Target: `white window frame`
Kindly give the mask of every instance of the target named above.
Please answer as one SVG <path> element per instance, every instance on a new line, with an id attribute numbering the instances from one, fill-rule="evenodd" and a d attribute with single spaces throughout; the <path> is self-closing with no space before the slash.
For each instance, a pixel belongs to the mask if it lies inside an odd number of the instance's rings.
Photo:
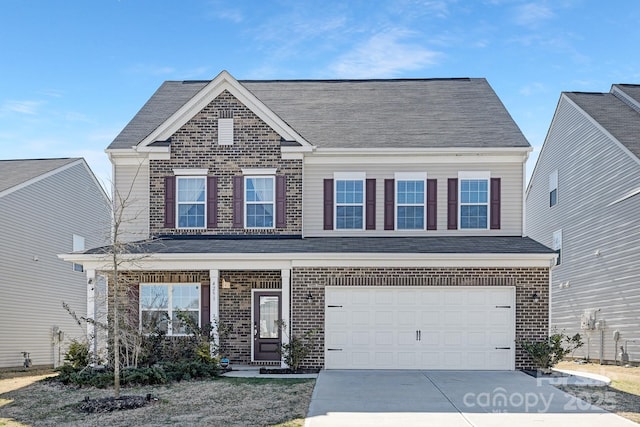
<path id="1" fill-rule="evenodd" d="M 79 235 L 73 234 L 72 237 L 72 252 L 81 252 L 85 250 L 85 238 Z M 72 267 L 73 271 L 80 272 L 84 272 L 84 268 L 82 264 L 72 263 Z"/>
<path id="2" fill-rule="evenodd" d="M 179 333 L 173 333 L 173 327 L 172 323 L 173 315 L 173 288 L 183 286 L 196 286 L 198 291 L 198 309 L 183 309 L 179 311 L 198 312 L 197 320 L 198 327 L 201 327 L 202 301 L 202 294 L 201 283 L 195 282 L 190 282 L 188 283 L 139 283 L 139 312 L 138 310 L 139 317 L 139 330 L 144 332 L 142 322 L 142 290 L 143 286 L 164 286 L 168 288 L 168 300 L 167 311 L 169 318 L 167 329 L 167 336 L 187 336 L 187 334 Z M 144 310 L 147 311 L 166 311 L 164 310 Z"/>
<path id="3" fill-rule="evenodd" d="M 558 257 L 556 261 L 556 265 L 560 265 L 562 262 L 562 229 L 556 231 L 554 231 L 552 237 L 552 248 L 553 250 L 558 252 Z"/>
<path id="4" fill-rule="evenodd" d="M 559 201 L 558 197 L 559 193 L 558 188 L 558 171 L 556 168 L 549 176 L 549 207 L 552 207 L 557 205 Z M 555 203 L 551 205 L 551 195 L 555 190 Z"/>
<path id="5" fill-rule="evenodd" d="M 243 199 L 244 207 L 243 205 L 244 213 L 244 229 L 274 229 L 276 224 L 276 179 L 274 175 L 268 174 L 252 174 L 244 176 L 244 190 Z M 247 201 L 247 193 L 248 187 L 246 182 L 250 179 L 271 179 L 272 189 L 272 201 Z M 248 226 L 248 205 L 265 205 L 270 203 L 272 207 L 272 225 L 265 227 Z M 255 172 L 255 170 L 250 170 L 251 172 Z M 268 170 L 269 173 L 272 170 Z"/>
<path id="6" fill-rule="evenodd" d="M 366 172 L 334 172 L 334 187 L 333 191 L 334 201 L 333 213 L 334 217 L 334 230 L 342 231 L 365 230 L 366 224 Z M 362 181 L 362 203 L 338 203 L 338 199 L 337 195 L 338 189 L 338 181 Z M 355 206 L 353 207 L 362 206 L 362 228 L 338 228 L 338 214 L 337 216 L 338 208 L 343 206 Z"/>
<path id="7" fill-rule="evenodd" d="M 196 175 L 192 174 L 184 174 L 176 176 L 176 187 L 175 189 L 176 193 L 175 197 L 176 211 L 176 229 L 206 229 L 207 223 L 207 176 Z M 202 179 L 204 183 L 204 198 L 203 202 L 197 201 L 180 202 L 179 197 L 180 181 L 190 179 Z M 184 227 L 180 226 L 180 205 L 202 205 L 204 214 L 203 219 L 203 226 L 186 226 Z"/>
<path id="8" fill-rule="evenodd" d="M 490 228 L 491 220 L 490 216 L 491 212 L 490 206 L 491 196 L 491 173 L 487 171 L 459 171 L 458 176 L 458 230 L 487 230 Z M 483 180 L 487 182 L 487 200 L 483 203 L 462 203 L 462 180 Z M 486 227 L 470 228 L 462 228 L 462 206 L 484 206 L 487 208 L 487 220 Z"/>
<path id="9" fill-rule="evenodd" d="M 394 176 L 395 185 L 394 186 L 394 200 L 395 204 L 394 209 L 394 221 L 395 219 L 394 229 L 400 231 L 415 231 L 426 230 L 427 208 L 426 200 L 427 196 L 426 192 L 427 192 L 427 172 L 396 172 Z M 423 228 L 406 228 L 400 229 L 398 226 L 398 208 L 403 206 L 412 207 L 423 207 Z M 413 182 L 418 181 L 423 182 L 423 204 L 411 203 L 399 203 L 398 190 L 399 186 L 399 182 Z"/>

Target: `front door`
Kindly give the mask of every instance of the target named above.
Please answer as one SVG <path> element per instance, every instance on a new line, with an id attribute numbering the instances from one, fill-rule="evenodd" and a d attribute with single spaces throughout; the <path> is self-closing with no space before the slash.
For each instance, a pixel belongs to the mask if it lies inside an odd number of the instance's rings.
<path id="1" fill-rule="evenodd" d="M 280 355 L 279 350 L 281 343 L 281 334 L 279 324 L 281 313 L 281 291 L 254 291 L 253 296 L 253 360 L 258 361 L 276 361 L 280 360 Z"/>

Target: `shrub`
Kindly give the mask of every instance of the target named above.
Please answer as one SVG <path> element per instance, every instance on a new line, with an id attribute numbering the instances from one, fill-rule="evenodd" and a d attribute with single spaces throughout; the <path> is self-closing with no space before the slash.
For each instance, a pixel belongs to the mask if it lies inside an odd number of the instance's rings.
<path id="1" fill-rule="evenodd" d="M 283 343 L 279 351 L 285 362 L 293 372 L 299 371 L 299 370 L 303 361 L 310 353 L 313 348 L 317 329 L 307 331 L 301 336 L 292 335 L 289 340 L 289 343 Z M 286 323 L 280 319 L 277 324 L 282 330 L 286 330 Z"/>
<path id="2" fill-rule="evenodd" d="M 520 344 L 527 353 L 533 360 L 535 367 L 542 370 L 548 370 L 561 361 L 564 357 L 583 345 L 580 334 L 576 334 L 570 337 L 562 333 L 556 332 L 543 341 L 535 341 L 523 340 L 519 341 Z"/>
<path id="3" fill-rule="evenodd" d="M 86 342 L 81 342 L 73 339 L 70 344 L 68 349 L 64 357 L 65 364 L 69 364 L 75 368 L 83 368 L 89 365 L 90 361 L 89 344 Z"/>

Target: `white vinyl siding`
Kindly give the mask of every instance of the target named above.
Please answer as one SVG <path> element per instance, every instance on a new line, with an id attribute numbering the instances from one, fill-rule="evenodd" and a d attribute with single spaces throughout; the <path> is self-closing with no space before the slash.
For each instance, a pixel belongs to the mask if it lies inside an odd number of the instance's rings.
<path id="1" fill-rule="evenodd" d="M 606 323 L 604 334 L 604 355 L 607 360 L 614 360 L 618 351 L 612 337 L 614 329 L 620 332 L 621 340 L 617 346 L 623 345 L 623 340 L 638 339 L 640 303 L 640 262 L 640 247 L 640 222 L 637 217 L 640 210 L 640 194 L 616 203 L 612 203 L 640 188 L 640 163 L 624 151 L 569 101 L 562 96 L 551 128 L 531 180 L 526 199 L 527 235 L 545 245 L 552 248 L 554 231 L 562 230 L 561 264 L 553 268 L 551 288 L 552 292 L 551 326 L 570 334 L 581 333 L 580 322 L 584 310 L 599 309 L 598 320 L 604 319 Z M 553 209 L 549 208 L 548 177 L 557 169 L 562 184 L 559 202 Z M 596 360 L 599 356 L 601 334 L 597 331 L 591 333 L 591 345 L 575 350 L 575 357 L 585 357 L 590 350 L 589 357 Z M 631 360 L 640 361 L 640 343 L 628 343 Z"/>
<path id="2" fill-rule="evenodd" d="M 397 170 L 425 170 L 430 179 L 437 179 L 437 230 L 429 230 L 429 236 L 450 235 L 476 235 L 485 233 L 492 235 L 522 235 L 522 226 L 523 206 L 522 191 L 524 186 L 523 163 L 483 163 L 476 168 L 480 171 L 490 171 L 492 176 L 501 176 L 501 228 L 497 230 L 447 230 L 447 178 L 457 178 L 459 170 L 463 170 L 460 164 L 450 163 L 429 163 L 426 157 L 423 163 L 416 159 L 409 165 L 391 162 L 383 163 L 366 163 L 366 158 L 344 158 L 340 163 L 330 164 L 305 164 L 304 168 L 303 195 L 304 235 L 309 237 L 335 234 L 335 232 L 323 229 L 323 179 L 334 177 L 334 172 L 346 172 L 354 170 L 354 164 L 365 173 L 367 179 L 376 179 L 376 225 L 384 224 L 384 179 L 393 179 Z M 373 230 L 343 230 L 354 235 L 380 236 L 399 234 L 398 230 L 385 230 L 380 226 Z M 423 230 L 401 230 L 402 235 L 425 235 Z M 464 170 L 471 170 L 471 165 L 465 163 Z"/>
<path id="3" fill-rule="evenodd" d="M 122 214 L 122 220 L 120 225 L 118 241 L 126 242 L 137 241 L 147 239 L 149 235 L 149 168 L 147 163 L 139 165 L 118 164 L 115 168 L 114 174 L 115 190 L 112 197 L 114 200 L 114 206 L 125 205 Z"/>
<path id="4" fill-rule="evenodd" d="M 84 236 L 86 248 L 98 247 L 107 244 L 110 230 L 109 204 L 99 187 L 82 164 L 75 165 L 0 198 L 0 228 L 3 234 L 0 244 L 0 284 L 2 291 L 0 302 L 0 334 L 2 341 L 0 348 L 0 368 L 22 366 L 23 360 L 21 352 L 29 352 L 34 366 L 63 363 L 67 344 L 74 338 L 81 340 L 85 338 L 85 332 L 62 307 L 62 302 L 67 303 L 80 318 L 87 315 L 87 280 L 85 274 L 74 272 L 70 263 L 60 260 L 56 254 L 68 253 L 72 248 L 72 234 Z M 66 334 L 59 361 L 57 348 L 52 345 L 52 332 L 54 326 Z"/>

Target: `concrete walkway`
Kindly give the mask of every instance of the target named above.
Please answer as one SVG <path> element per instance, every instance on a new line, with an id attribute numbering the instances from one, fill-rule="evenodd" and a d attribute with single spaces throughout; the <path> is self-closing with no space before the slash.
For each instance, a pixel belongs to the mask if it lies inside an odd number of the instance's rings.
<path id="1" fill-rule="evenodd" d="M 514 426 L 532 426 L 629 427 L 638 425 L 621 417 L 607 412 L 562 392 L 554 387 L 520 372 L 502 371 L 370 371 L 322 371 L 317 379 L 305 425 L 306 427 L 343 426 L 423 426 L 427 425 L 453 427 Z"/>

